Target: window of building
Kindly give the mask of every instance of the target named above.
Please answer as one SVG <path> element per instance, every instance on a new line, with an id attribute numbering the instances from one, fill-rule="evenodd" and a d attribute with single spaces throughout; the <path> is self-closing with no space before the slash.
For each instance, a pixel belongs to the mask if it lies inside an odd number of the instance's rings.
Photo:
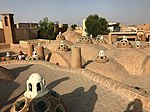
<path id="1" fill-rule="evenodd" d="M 41 91 L 41 86 L 40 82 L 38 83 L 37 84 L 37 92 L 40 91 Z"/>
<path id="2" fill-rule="evenodd" d="M 8 26 L 8 20 L 7 16 L 4 17 L 5 25 L 6 26 Z"/>

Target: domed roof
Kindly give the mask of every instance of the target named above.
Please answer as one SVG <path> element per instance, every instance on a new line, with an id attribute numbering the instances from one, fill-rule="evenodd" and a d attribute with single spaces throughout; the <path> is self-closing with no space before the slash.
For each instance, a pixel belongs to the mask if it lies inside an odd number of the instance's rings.
<path id="1" fill-rule="evenodd" d="M 63 42 L 65 41 L 61 41 L 58 47 L 58 51 L 69 51 L 69 50 L 68 46 Z"/>
<path id="2" fill-rule="evenodd" d="M 37 55 L 36 51 L 33 51 L 33 55 L 31 57 L 27 57 L 26 60 L 43 60 L 43 58 L 41 56 Z"/>
<path id="3" fill-rule="evenodd" d="M 86 66 L 86 69 L 90 70 L 102 75 L 110 78 L 117 81 L 121 82 L 127 80 L 128 77 L 129 79 L 129 75 L 127 71 L 119 64 L 114 60 L 109 60 L 108 62 L 104 64 L 104 63 L 91 62 L 91 63 Z"/>
<path id="4" fill-rule="evenodd" d="M 90 44 L 76 44 L 70 47 L 81 47 L 81 49 L 82 57 L 86 60 L 94 60 L 97 55 L 98 54 L 100 50 L 102 50 L 106 51 L 108 49 L 102 45 Z"/>
<path id="5" fill-rule="evenodd" d="M 128 38 L 125 36 L 123 36 L 123 39 L 121 41 L 117 42 L 117 47 L 120 48 L 132 48 L 133 47 L 130 41 L 126 39 Z"/>
<path id="6" fill-rule="evenodd" d="M 114 53 L 116 55 L 112 55 L 113 58 L 121 65 L 130 73 L 128 74 L 135 75 L 141 75 L 143 72 L 143 68 L 142 70 L 143 63 L 144 63 L 147 56 L 145 53 L 140 51 L 140 49 L 136 49 L 132 48 L 134 49 L 123 49 L 125 50 L 119 49 L 115 50 Z"/>
<path id="7" fill-rule="evenodd" d="M 93 37 L 84 36 L 82 38 L 81 36 L 78 40 L 77 38 L 77 43 L 84 44 L 92 44 L 93 43 L 91 38 Z"/>
<path id="8" fill-rule="evenodd" d="M 101 35 L 99 35 L 97 36 L 95 41 L 99 43 L 106 44 L 107 44 L 107 43 L 103 36 Z"/>
<path id="9" fill-rule="evenodd" d="M 56 51 L 52 53 L 50 60 L 50 62 L 61 66 L 65 66 L 70 67 L 71 65 L 71 51 L 66 51 L 68 52 L 63 51 L 59 52 L 60 51 Z"/>
<path id="10" fill-rule="evenodd" d="M 56 92 L 52 90 L 49 90 L 45 85 L 45 81 L 41 75 L 37 73 L 33 73 L 29 78 L 27 81 L 27 89 L 23 96 L 22 96 L 16 100 L 16 101 L 13 105 L 11 109 L 11 112 L 29 112 L 66 112 L 66 110 L 63 103 L 60 95 Z M 35 97 L 33 96 L 36 95 Z M 36 97 L 37 96 L 39 97 Z"/>
<path id="11" fill-rule="evenodd" d="M 61 41 L 62 40 L 53 40 L 53 41 L 49 43 L 43 44 L 43 46 L 51 51 L 51 52 L 56 51 L 57 51 L 59 45 Z M 63 40 L 65 44 L 65 45 L 69 47 L 73 45 L 73 43 L 67 40 Z"/>
<path id="12" fill-rule="evenodd" d="M 65 36 L 61 34 L 63 33 L 59 32 L 58 36 L 57 34 L 56 40 L 65 40 Z"/>
<path id="13" fill-rule="evenodd" d="M 36 73 L 34 73 L 30 75 L 29 80 L 35 82 L 33 81 L 40 82 L 42 79 L 43 81 L 43 78 L 40 74 Z"/>
<path id="14" fill-rule="evenodd" d="M 28 112 L 26 111 L 33 112 L 66 112 L 66 109 L 65 109 L 62 101 L 60 95 L 56 92 L 52 90 L 50 91 L 49 92 L 49 93 L 42 97 L 34 99 L 29 99 L 23 96 L 17 99 L 12 108 L 10 112 Z"/>
<path id="15" fill-rule="evenodd" d="M 82 36 L 80 34 L 76 32 L 71 30 L 68 30 L 62 34 L 64 35 L 66 40 L 68 40 L 73 43 L 76 43 L 77 39 L 78 39 Z"/>
<path id="16" fill-rule="evenodd" d="M 101 63 L 105 63 L 109 61 L 110 60 L 106 57 L 108 56 L 105 56 L 105 54 L 103 50 L 100 50 L 99 54 L 98 55 L 95 60 L 95 62 Z"/>

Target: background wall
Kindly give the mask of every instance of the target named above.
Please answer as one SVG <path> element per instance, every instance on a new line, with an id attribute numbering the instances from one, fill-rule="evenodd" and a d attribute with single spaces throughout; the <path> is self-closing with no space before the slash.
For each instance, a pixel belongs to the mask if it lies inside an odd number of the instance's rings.
<path id="1" fill-rule="evenodd" d="M 0 43 L 4 43 L 5 41 L 4 30 L 2 29 L 0 29 Z"/>
<path id="2" fill-rule="evenodd" d="M 35 39 L 37 39 L 37 29 L 35 28 L 17 28 L 15 29 L 16 35 L 16 39 L 17 41 L 22 40 Z"/>

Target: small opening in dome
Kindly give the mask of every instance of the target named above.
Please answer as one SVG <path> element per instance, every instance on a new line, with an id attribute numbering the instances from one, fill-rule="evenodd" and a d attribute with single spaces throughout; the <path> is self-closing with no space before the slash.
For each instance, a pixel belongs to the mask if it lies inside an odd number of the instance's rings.
<path id="1" fill-rule="evenodd" d="M 59 66 L 59 63 L 58 62 L 55 64 Z"/>
<path id="2" fill-rule="evenodd" d="M 55 112 L 65 112 L 65 109 L 60 105 L 56 108 Z"/>
<path id="3" fill-rule="evenodd" d="M 21 100 L 16 102 L 15 107 L 15 111 L 19 111 L 22 110 L 25 105 L 25 99 L 21 99 Z"/>
<path id="4" fill-rule="evenodd" d="M 35 112 L 44 112 L 48 109 L 49 105 L 48 101 L 46 99 L 40 98 L 41 99 L 37 99 L 33 104 L 33 108 Z"/>
<path id="5" fill-rule="evenodd" d="M 30 83 L 28 84 L 29 90 L 30 91 L 32 92 L 32 84 Z"/>
<path id="6" fill-rule="evenodd" d="M 42 60 L 43 59 L 39 57 L 38 60 Z"/>
<path id="7" fill-rule="evenodd" d="M 51 89 L 50 93 L 54 98 L 59 99 L 60 97 L 60 95 L 56 92 L 52 90 Z"/>
<path id="8" fill-rule="evenodd" d="M 134 88 L 139 90 L 141 88 L 139 87 L 134 87 Z"/>
<path id="9" fill-rule="evenodd" d="M 40 91 L 41 91 L 41 86 L 40 82 L 38 83 L 37 84 L 37 92 Z"/>

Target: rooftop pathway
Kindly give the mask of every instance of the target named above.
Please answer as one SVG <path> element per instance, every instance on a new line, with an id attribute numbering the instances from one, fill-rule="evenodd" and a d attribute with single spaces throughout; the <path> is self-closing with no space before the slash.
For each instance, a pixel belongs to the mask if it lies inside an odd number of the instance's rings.
<path id="1" fill-rule="evenodd" d="M 135 111 L 138 112 L 148 112 L 148 111 L 144 109 L 140 100 L 129 101 L 127 97 L 119 94 L 112 90 L 82 75 L 81 76 L 76 74 L 65 71 L 61 71 L 52 69 L 44 65 L 36 64 L 13 64 L 11 65 L 2 65 L 5 67 L 11 70 L 12 74 L 13 72 L 15 76 L 16 77 L 15 82 L 20 85 L 14 88 L 15 84 L 11 84 L 12 82 L 8 83 L 8 85 L 0 85 L 0 89 L 5 88 L 6 90 L 9 89 L 14 89 L 12 93 L 7 93 L 11 96 L 10 97 L 6 99 L 6 102 L 7 106 L 3 106 L 5 107 L 0 110 L 0 112 L 8 111 L 10 106 L 18 96 L 26 90 L 26 81 L 30 75 L 31 74 L 35 72 L 42 74 L 46 81 L 47 85 L 47 87 L 56 91 L 60 94 L 61 94 L 65 104 L 68 110 L 68 112 L 125 112 L 132 112 L 133 108 L 135 109 L 139 109 L 141 111 Z M 2 105 L 3 101 L 2 103 L 0 99 L 0 104 Z M 0 92 L 4 92 L 2 91 L 0 90 Z"/>

